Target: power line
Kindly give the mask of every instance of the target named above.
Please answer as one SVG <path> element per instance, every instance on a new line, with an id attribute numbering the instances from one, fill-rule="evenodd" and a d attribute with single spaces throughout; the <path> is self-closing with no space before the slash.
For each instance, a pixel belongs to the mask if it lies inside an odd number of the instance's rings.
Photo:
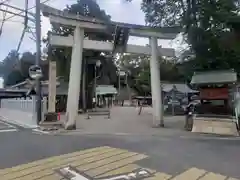
<path id="1" fill-rule="evenodd" d="M 1 4 L 4 6 L 14 9 L 19 11 L 23 12 L 27 11 L 24 9 L 24 10 L 20 8 L 7 4 Z M 30 15 L 34 16 L 34 13 L 28 12 Z"/>
<path id="2" fill-rule="evenodd" d="M 4 22 L 7 20 L 5 20 L 7 12 L 5 10 L 3 13 L 3 20 L 1 24 L 0 31 L 0 37 L 1 37 L 3 29 Z M 7 11 L 7 8 L 6 9 Z"/>
<path id="3" fill-rule="evenodd" d="M 1 5 L 11 0 L 6 0 L 2 2 L 0 2 L 0 6 Z"/>
<path id="4" fill-rule="evenodd" d="M 22 12 L 25 12 L 24 25 L 24 27 L 21 35 L 20 40 L 17 47 L 17 52 L 18 52 L 21 46 L 25 33 L 28 27 L 28 0 L 25 0 L 25 10 Z"/>
<path id="5" fill-rule="evenodd" d="M 1 9 L 0 10 L 1 11 L 5 13 L 13 14 L 13 16 L 19 16 L 20 17 L 25 18 L 25 16 L 20 14 L 15 13 L 7 10 Z M 4 20 L 7 21 L 9 19 L 7 18 Z M 31 18 L 33 21 L 35 20 Z"/>
<path id="6" fill-rule="evenodd" d="M 24 23 L 16 20 L 8 20 L 7 22 L 10 22 L 23 24 Z M 0 19 L 1 24 L 4 20 L 6 22 L 4 19 Z"/>
<path id="7" fill-rule="evenodd" d="M 17 13 L 12 16 L 11 16 L 7 18 L 6 17 L 6 21 L 16 16 L 20 16 L 25 12 L 19 12 L 21 13 Z M 42 4 L 46 3 L 51 0 L 46 0 L 42 2 Z M 34 9 L 36 6 L 36 5 L 30 8 L 27 9 L 29 10 Z"/>

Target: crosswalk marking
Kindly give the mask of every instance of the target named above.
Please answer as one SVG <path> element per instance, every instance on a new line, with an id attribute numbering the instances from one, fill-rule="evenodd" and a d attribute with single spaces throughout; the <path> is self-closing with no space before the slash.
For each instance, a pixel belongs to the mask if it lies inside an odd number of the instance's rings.
<path id="1" fill-rule="evenodd" d="M 110 177 L 133 172 L 135 170 L 142 168 L 136 164 L 136 160 L 137 161 L 147 158 L 147 155 L 126 151 L 128 150 L 114 148 L 106 146 L 102 147 L 98 147 L 84 150 L 76 152 L 48 158 L 6 169 L 0 170 L 0 180 L 58 180 L 63 178 L 55 172 L 56 169 L 68 167 L 70 165 L 85 173 L 91 177 L 95 180 L 102 179 L 107 179 Z M 143 168 L 152 173 L 154 173 L 152 177 L 145 178 L 145 180 L 212 180 L 239 180 L 233 178 L 211 172 L 193 167 L 180 174 L 176 176 L 162 172 L 158 172 L 155 170 Z"/>

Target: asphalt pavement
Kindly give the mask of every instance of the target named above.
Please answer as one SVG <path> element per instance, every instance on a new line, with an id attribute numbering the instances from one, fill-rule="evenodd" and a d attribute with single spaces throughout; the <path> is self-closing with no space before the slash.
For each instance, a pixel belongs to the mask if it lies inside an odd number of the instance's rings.
<path id="1" fill-rule="evenodd" d="M 10 132 L 17 131 L 17 130 L 16 126 L 6 123 L 2 121 L 0 121 L 0 133 L 5 132 Z"/>
<path id="2" fill-rule="evenodd" d="M 19 129 L 16 131 L 0 132 L 0 169 L 8 168 L 19 165 L 16 169 L 0 170 L 1 179 L 36 179 L 33 177 L 38 177 L 42 179 L 48 175 L 48 179 L 59 179 L 50 169 L 66 164 L 72 164 L 77 166 L 81 171 L 85 171 L 96 178 L 102 175 L 124 172 L 128 169 L 139 167 L 146 168 L 156 171 L 156 179 L 161 180 L 164 174 L 165 179 L 186 179 L 193 180 L 201 178 L 204 179 L 235 180 L 232 178 L 240 179 L 240 174 L 239 170 L 240 164 L 240 139 L 216 138 L 212 138 L 209 136 L 202 138 L 195 136 L 177 136 L 143 135 L 100 135 L 96 134 L 92 135 L 77 134 L 73 135 L 53 135 L 39 134 L 33 133 L 31 130 Z M 11 125 L 1 124 L 0 128 L 10 128 Z M 25 164 L 36 160 L 34 163 L 27 165 Z M 39 171 L 49 166 L 48 170 Z M 47 159 L 43 161 L 36 161 L 41 159 Z M 67 153 L 73 153 L 68 155 L 62 155 Z M 113 168 L 118 170 L 113 172 Z M 52 158 L 54 155 L 59 157 Z"/>

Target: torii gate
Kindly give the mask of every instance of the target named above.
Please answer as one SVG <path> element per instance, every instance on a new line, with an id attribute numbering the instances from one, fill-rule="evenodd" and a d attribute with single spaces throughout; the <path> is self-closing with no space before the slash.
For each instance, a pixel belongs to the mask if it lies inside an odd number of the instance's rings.
<path id="1" fill-rule="evenodd" d="M 66 37 L 57 35 L 50 34 L 49 40 L 50 45 L 55 46 L 65 46 L 72 47 L 72 53 L 70 69 L 69 85 L 67 103 L 67 121 L 65 125 L 65 129 L 75 129 L 76 119 L 78 115 L 78 106 L 82 65 L 82 55 L 83 49 L 91 49 L 100 51 L 121 52 L 151 55 L 150 65 L 151 79 L 152 102 L 153 108 L 153 126 L 155 127 L 164 126 L 163 120 L 162 103 L 161 91 L 160 72 L 160 67 L 158 59 L 159 56 L 169 56 L 171 57 L 175 55 L 174 49 L 158 47 L 157 39 L 174 39 L 180 31 L 180 28 L 173 27 L 159 28 L 152 28 L 145 26 L 113 22 L 108 23 L 95 19 L 77 15 L 71 15 L 43 4 L 41 8 L 44 16 L 49 17 L 50 22 L 53 23 L 75 28 L 73 36 Z M 110 26 L 122 32 L 123 38 L 123 44 L 119 46 L 115 43 L 84 39 L 84 32 L 95 31 L 106 31 Z M 150 46 L 127 45 L 129 35 L 141 37 L 148 37 L 150 42 Z M 57 89 L 51 86 L 52 92 L 48 94 L 55 97 Z M 49 99 L 56 99 L 52 97 L 49 97 Z M 49 79 L 53 81 L 54 77 Z M 123 36 L 127 33 L 127 37 Z"/>

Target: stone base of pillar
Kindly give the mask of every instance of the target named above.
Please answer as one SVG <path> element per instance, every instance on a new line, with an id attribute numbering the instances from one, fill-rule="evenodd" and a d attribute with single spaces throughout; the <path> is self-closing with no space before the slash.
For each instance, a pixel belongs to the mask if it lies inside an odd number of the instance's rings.
<path id="1" fill-rule="evenodd" d="M 76 130 L 76 125 L 74 124 L 75 125 L 71 125 L 65 126 L 65 130 Z"/>
<path id="2" fill-rule="evenodd" d="M 58 120 L 58 114 L 54 112 L 49 112 L 44 115 L 45 116 L 44 121 L 49 122 L 59 121 Z"/>
<path id="3" fill-rule="evenodd" d="M 164 124 L 160 124 L 156 125 L 153 125 L 152 128 L 159 128 L 164 127 Z"/>

